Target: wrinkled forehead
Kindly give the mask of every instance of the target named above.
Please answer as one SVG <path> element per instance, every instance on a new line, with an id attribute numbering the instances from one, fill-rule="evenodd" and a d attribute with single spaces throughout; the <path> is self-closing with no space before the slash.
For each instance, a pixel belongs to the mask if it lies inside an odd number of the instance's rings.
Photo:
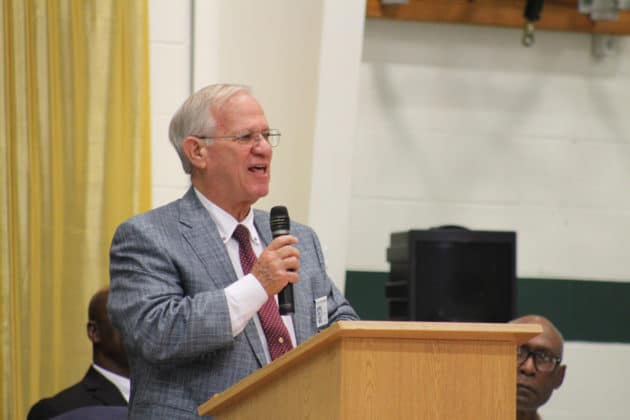
<path id="1" fill-rule="evenodd" d="M 260 104 L 253 96 L 246 92 L 239 92 L 232 96 L 219 107 L 213 110 L 213 114 L 218 128 L 260 129 L 268 127 L 258 127 L 267 125 L 265 114 Z"/>

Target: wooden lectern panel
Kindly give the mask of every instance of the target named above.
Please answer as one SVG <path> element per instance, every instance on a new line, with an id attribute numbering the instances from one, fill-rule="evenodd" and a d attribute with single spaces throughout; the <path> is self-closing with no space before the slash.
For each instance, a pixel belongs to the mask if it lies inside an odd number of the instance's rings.
<path id="1" fill-rule="evenodd" d="M 516 410 L 516 346 L 542 332 L 541 326 L 529 324 L 499 324 L 343 321 L 334 325 L 200 406 L 198 410 L 201 415 L 213 415 L 219 420 L 272 418 L 276 420 L 318 419 L 374 419 L 487 420 L 514 419 Z"/>
<path id="2" fill-rule="evenodd" d="M 516 370 L 514 346 L 509 343 L 494 342 L 454 341 L 430 342 L 388 339 L 366 340 L 349 339 L 344 344 L 348 378 L 362 378 L 358 380 L 349 380 L 342 388 L 346 394 L 342 397 L 353 401 L 344 406 L 343 419 L 385 419 L 396 413 L 406 419 L 490 419 L 503 420 L 515 417 Z"/>
<path id="3" fill-rule="evenodd" d="M 287 420 L 310 419 L 314 420 L 327 419 L 341 419 L 341 406 L 339 397 L 341 393 L 340 368 L 342 354 L 339 350 L 341 343 L 337 342 L 315 355 L 309 361 L 305 360 L 297 364 L 290 370 L 282 372 L 281 377 L 265 385 L 262 389 L 231 405 L 224 410 L 217 412 L 217 419 L 264 419 Z M 294 413 L 301 413 L 297 418 Z"/>

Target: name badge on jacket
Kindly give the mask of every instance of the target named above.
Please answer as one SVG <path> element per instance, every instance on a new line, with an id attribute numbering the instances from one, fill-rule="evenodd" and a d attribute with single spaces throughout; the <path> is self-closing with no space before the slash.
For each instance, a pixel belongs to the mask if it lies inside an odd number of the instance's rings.
<path id="1" fill-rule="evenodd" d="M 317 328 L 323 327 L 327 326 L 328 322 L 327 296 L 323 296 L 314 300 L 315 304 L 316 320 L 316 324 Z"/>

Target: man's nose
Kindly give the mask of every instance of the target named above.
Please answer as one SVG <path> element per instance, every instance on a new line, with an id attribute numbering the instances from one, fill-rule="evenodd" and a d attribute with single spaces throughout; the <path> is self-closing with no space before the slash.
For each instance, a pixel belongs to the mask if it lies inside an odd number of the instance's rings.
<path id="1" fill-rule="evenodd" d="M 536 372 L 536 368 L 534 360 L 533 354 L 530 354 L 523 362 L 519 364 L 518 368 L 519 372 L 520 372 L 527 375 L 534 375 Z"/>
<path id="2" fill-rule="evenodd" d="M 252 150 L 258 153 L 270 153 L 272 149 L 272 147 L 270 143 L 259 133 L 256 137 L 254 141 L 253 140 Z"/>

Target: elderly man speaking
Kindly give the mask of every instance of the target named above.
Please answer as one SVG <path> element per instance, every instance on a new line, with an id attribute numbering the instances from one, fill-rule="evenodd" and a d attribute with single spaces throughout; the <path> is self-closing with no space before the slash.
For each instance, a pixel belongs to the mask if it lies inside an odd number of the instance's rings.
<path id="1" fill-rule="evenodd" d="M 252 208 L 253 203 L 268 193 L 271 173 L 272 149 L 279 143 L 280 131 L 269 126 L 262 107 L 246 87 L 235 85 L 213 85 L 200 90 L 187 99 L 173 117 L 170 126 L 170 139 L 178 153 L 185 171 L 190 174 L 192 186 L 182 198 L 124 222 L 115 233 L 110 252 L 111 290 L 109 309 L 115 325 L 121 330 L 131 366 L 130 419 L 195 419 L 198 405 L 291 349 L 335 321 L 357 319 L 357 315 L 327 275 L 321 248 L 317 237 L 311 228 L 293 222 L 290 233 L 273 238 L 269 223 L 269 214 Z M 294 287 L 295 313 L 280 316 L 275 296 L 290 282 Z"/>

